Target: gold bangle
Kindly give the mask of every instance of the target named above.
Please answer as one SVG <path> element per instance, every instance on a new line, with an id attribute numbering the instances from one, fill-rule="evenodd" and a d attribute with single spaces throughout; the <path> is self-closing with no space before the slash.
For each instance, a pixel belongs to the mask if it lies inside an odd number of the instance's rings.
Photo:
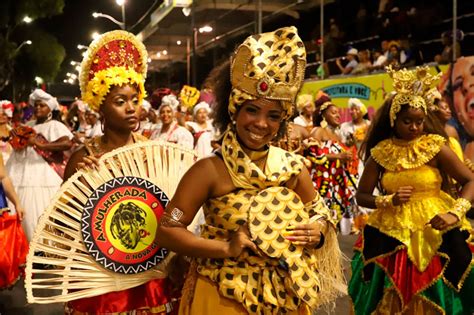
<path id="1" fill-rule="evenodd" d="M 460 220 L 464 218 L 467 212 L 471 207 L 471 202 L 468 200 L 464 198 L 458 198 L 454 203 L 453 208 L 450 212 L 456 215 Z"/>
<path id="2" fill-rule="evenodd" d="M 375 201 L 376 207 L 377 209 L 381 209 L 392 208 L 393 206 L 393 198 L 395 194 L 392 194 L 388 195 L 376 196 Z"/>

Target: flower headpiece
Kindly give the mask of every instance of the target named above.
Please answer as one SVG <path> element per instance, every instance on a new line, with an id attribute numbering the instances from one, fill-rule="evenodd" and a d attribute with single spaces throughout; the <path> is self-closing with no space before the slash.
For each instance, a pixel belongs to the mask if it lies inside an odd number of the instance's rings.
<path id="1" fill-rule="evenodd" d="M 144 87 L 147 69 L 147 53 L 144 45 L 131 33 L 119 30 L 106 33 L 102 35 L 91 43 L 81 64 L 80 79 L 80 84 L 82 100 L 88 104 L 92 110 L 98 111 L 100 106 L 113 85 L 121 86 L 124 84 L 132 84 L 138 86 L 138 96 L 140 105 L 146 94 Z"/>
<path id="2" fill-rule="evenodd" d="M 232 116 L 237 112 L 237 108 L 245 101 L 260 98 L 281 101 L 285 114 L 285 119 L 289 119 L 292 115 L 296 96 L 302 84 L 306 62 L 306 53 L 304 45 L 298 35 L 296 27 L 284 27 L 272 32 L 254 35 L 247 38 L 237 49 L 235 55 L 231 61 L 231 78 L 232 90 L 229 101 L 229 112 Z"/>
<path id="3" fill-rule="evenodd" d="M 334 105 L 331 101 L 327 101 L 323 103 L 320 107 L 319 112 L 321 113 L 332 105 Z"/>
<path id="4" fill-rule="evenodd" d="M 413 108 L 421 109 L 427 114 L 427 105 L 429 102 L 427 99 L 428 93 L 433 83 L 441 77 L 442 73 L 439 73 L 435 75 L 430 74 L 428 66 L 422 67 L 418 67 L 414 70 L 403 69 L 396 71 L 390 66 L 386 68 L 387 72 L 393 80 L 393 86 L 396 93 L 393 98 L 389 114 L 391 127 L 393 127 L 398 113 L 401 109 L 402 105 L 406 104 Z"/>

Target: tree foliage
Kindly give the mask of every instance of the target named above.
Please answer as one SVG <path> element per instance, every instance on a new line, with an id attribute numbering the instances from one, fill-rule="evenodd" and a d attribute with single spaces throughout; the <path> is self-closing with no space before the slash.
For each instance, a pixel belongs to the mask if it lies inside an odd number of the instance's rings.
<path id="1" fill-rule="evenodd" d="M 31 24 L 27 25 L 23 23 L 23 17 L 28 16 L 35 20 L 61 14 L 64 7 L 64 0 L 0 0 L 0 92 L 10 98 L 15 98 L 15 94 L 21 93 L 21 89 L 30 89 L 35 76 L 39 76 L 47 80 L 53 80 L 58 72 L 61 64 L 65 56 L 65 50 L 55 37 L 40 29 L 35 21 Z M 31 40 L 34 43 L 30 46 L 21 45 L 27 40 Z M 13 83 L 17 85 L 15 89 Z"/>

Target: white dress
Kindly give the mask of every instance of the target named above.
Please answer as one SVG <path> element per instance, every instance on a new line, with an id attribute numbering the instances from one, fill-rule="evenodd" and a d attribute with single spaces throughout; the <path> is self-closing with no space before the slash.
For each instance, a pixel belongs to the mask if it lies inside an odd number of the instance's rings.
<path id="1" fill-rule="evenodd" d="M 86 131 L 85 136 L 88 138 L 92 138 L 98 136 L 102 136 L 103 134 L 102 127 L 102 123 L 99 121 L 98 121 Z"/>
<path id="2" fill-rule="evenodd" d="M 196 122 L 189 121 L 185 123 L 193 130 L 194 138 L 198 137 L 196 142 L 195 140 L 194 150 L 195 149 L 197 153 L 199 158 L 207 157 L 212 154 L 213 150 L 211 143 L 214 139 L 215 135 L 215 130 L 212 125 L 212 121 L 207 121 L 207 128 L 203 128 L 199 126 Z"/>
<path id="3" fill-rule="evenodd" d="M 6 165 L 6 169 L 10 177 L 18 195 L 19 199 L 25 210 L 25 216 L 23 222 L 23 226 L 26 234 L 29 241 L 31 241 L 37 221 L 45 209 L 50 203 L 52 198 L 58 190 L 62 183 L 62 179 L 38 153 L 30 146 L 23 150 L 13 151 Z M 65 125 L 58 121 L 54 120 L 49 120 L 47 122 L 33 126 L 34 130 L 38 133 L 42 134 L 49 142 L 53 142 L 65 136 L 72 140 L 73 135 Z"/>
<path id="4" fill-rule="evenodd" d="M 306 128 L 308 127 L 312 127 L 313 126 L 312 121 L 310 122 L 307 121 L 304 116 L 300 115 L 293 120 L 294 124 L 296 124 Z"/>
<path id="5" fill-rule="evenodd" d="M 179 125 L 174 121 L 166 132 L 162 133 L 161 128 L 155 129 L 150 138 L 152 140 L 160 140 L 164 141 L 178 144 L 188 149 L 193 149 L 194 145 L 194 140 L 192 134 L 185 128 Z"/>

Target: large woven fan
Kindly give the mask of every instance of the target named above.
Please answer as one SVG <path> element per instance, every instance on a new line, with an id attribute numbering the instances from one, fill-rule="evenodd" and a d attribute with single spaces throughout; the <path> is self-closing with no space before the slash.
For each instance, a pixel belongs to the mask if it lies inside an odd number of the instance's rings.
<path id="1" fill-rule="evenodd" d="M 167 203 L 174 193 L 180 179 L 196 159 L 195 153 L 174 144 L 161 142 L 149 141 L 123 147 L 106 154 L 100 159 L 98 170 L 80 170 L 64 184 L 40 219 L 31 243 L 27 261 L 25 285 L 28 303 L 46 303 L 63 302 L 135 287 L 153 279 L 166 277 L 166 266 L 173 255 L 156 243 L 156 224 Z M 37 264 L 50 265 L 46 270 L 36 268 Z"/>

